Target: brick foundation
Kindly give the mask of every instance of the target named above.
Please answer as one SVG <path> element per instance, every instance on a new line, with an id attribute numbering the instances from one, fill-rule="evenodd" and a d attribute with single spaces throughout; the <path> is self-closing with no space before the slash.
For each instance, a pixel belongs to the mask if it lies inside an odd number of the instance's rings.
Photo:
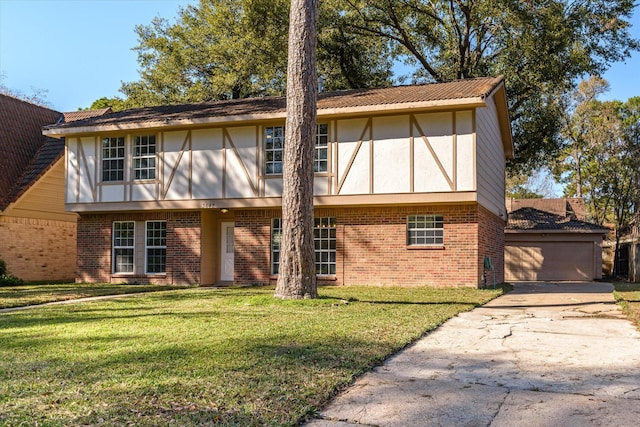
<path id="1" fill-rule="evenodd" d="M 41 219 L 10 217 L 2 216 L 0 220 L 0 256 L 6 263 L 9 273 L 25 281 L 71 282 L 76 274 L 76 223 L 67 221 L 57 221 Z"/>

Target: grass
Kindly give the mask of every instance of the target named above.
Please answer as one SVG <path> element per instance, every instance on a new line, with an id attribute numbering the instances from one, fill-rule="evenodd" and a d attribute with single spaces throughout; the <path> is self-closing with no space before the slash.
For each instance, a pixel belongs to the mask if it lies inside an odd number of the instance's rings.
<path id="1" fill-rule="evenodd" d="M 616 301 L 620 304 L 625 315 L 640 329 L 640 283 L 620 282 L 615 282 L 614 285 L 615 289 L 614 294 Z"/>
<path id="2" fill-rule="evenodd" d="M 469 310 L 501 294 L 503 290 L 353 287 L 321 287 L 318 300 L 284 301 L 274 299 L 270 288 L 189 289 L 60 306 L 50 306 L 0 315 L 0 425 L 131 425 L 144 426 L 167 425 L 222 425 L 231 426 L 296 425 L 312 414 L 356 377 L 458 313 Z"/>
<path id="3" fill-rule="evenodd" d="M 0 309 L 42 304 L 52 302 L 76 299 L 86 297 L 157 291 L 184 288 L 184 286 L 133 285 L 119 284 L 85 284 L 68 283 L 64 284 L 25 284 L 0 287 Z"/>

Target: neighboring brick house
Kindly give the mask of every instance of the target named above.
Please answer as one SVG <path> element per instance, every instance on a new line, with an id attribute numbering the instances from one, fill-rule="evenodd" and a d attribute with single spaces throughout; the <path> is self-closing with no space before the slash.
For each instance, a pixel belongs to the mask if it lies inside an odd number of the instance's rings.
<path id="1" fill-rule="evenodd" d="M 507 208 L 509 212 L 508 222 L 505 228 L 505 280 L 510 281 L 587 281 L 602 278 L 602 248 L 603 238 L 609 233 L 609 229 L 586 221 L 584 200 L 580 198 L 558 198 L 556 199 L 523 199 L 507 200 Z"/>
<path id="2" fill-rule="evenodd" d="M 6 262 L 9 273 L 26 281 L 63 281 L 73 280 L 75 276 L 76 240 L 76 214 L 64 211 L 64 141 L 42 136 L 42 127 L 56 122 L 61 118 L 61 113 L 5 95 L 0 95 L 0 145 L 2 152 L 0 156 L 0 258 Z"/>
<path id="3" fill-rule="evenodd" d="M 314 186 L 316 261 L 319 283 L 333 284 L 483 286 L 484 257 L 492 258 L 498 283 L 503 281 L 504 225 L 506 218 L 504 184 L 505 161 L 513 157 L 513 147 L 503 78 L 478 78 L 447 83 L 331 92 L 319 94 Z M 78 213 L 78 281 L 262 284 L 274 283 L 277 277 L 281 230 L 282 150 L 285 116 L 285 97 L 260 98 L 134 109 L 47 127 L 44 135 L 66 139 L 66 209 Z"/>

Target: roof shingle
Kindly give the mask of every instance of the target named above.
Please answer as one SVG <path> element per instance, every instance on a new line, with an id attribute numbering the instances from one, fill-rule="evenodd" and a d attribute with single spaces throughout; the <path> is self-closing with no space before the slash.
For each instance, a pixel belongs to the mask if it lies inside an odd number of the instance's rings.
<path id="1" fill-rule="evenodd" d="M 446 83 L 438 83 L 370 89 L 356 89 L 319 93 L 318 98 L 318 113 L 323 110 L 418 103 L 475 98 L 485 99 L 504 80 L 501 76 L 460 80 Z M 49 129 L 57 129 L 130 123 L 159 122 L 169 122 L 178 123 L 182 120 L 189 120 L 212 117 L 255 116 L 286 112 L 286 97 L 262 97 L 258 98 L 240 99 L 177 105 L 169 105 L 141 108 L 109 113 L 102 116 L 53 125 Z"/>
<path id="2" fill-rule="evenodd" d="M 15 195 L 22 192 L 25 186 L 31 184 L 21 178 L 27 169 L 31 169 L 30 164 L 38 152 L 49 139 L 42 135 L 42 127 L 56 122 L 60 116 L 59 112 L 32 104 L 7 95 L 0 95 L 0 144 L 2 152 L 0 156 L 0 211 L 4 210 L 14 199 Z M 60 156 L 63 152 L 63 145 L 55 144 L 46 150 L 49 158 L 55 153 L 49 151 L 56 151 L 55 155 Z M 42 166 L 39 160 L 33 167 Z"/>
<path id="3" fill-rule="evenodd" d="M 557 215 L 549 212 L 545 212 L 531 207 L 525 207 L 515 210 L 509 214 L 506 230 L 514 230 L 545 231 L 553 230 L 557 231 L 590 232 L 597 232 L 608 233 L 609 229 L 605 227 L 583 221 L 576 219 L 572 216 Z"/>

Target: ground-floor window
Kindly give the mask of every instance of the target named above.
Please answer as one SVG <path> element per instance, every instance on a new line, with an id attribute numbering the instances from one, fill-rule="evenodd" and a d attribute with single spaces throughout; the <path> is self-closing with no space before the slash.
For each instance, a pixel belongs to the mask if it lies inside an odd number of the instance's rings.
<path id="1" fill-rule="evenodd" d="M 113 222 L 113 273 L 133 273 L 134 271 L 135 234 L 135 224 L 132 220 L 125 222 Z"/>
<path id="2" fill-rule="evenodd" d="M 335 218 L 315 218 L 314 231 L 315 254 L 316 264 L 316 274 L 323 275 L 332 275 L 336 274 L 336 229 Z"/>
<path id="3" fill-rule="evenodd" d="M 314 235 L 316 270 L 316 274 L 321 275 L 332 275 L 336 274 L 336 225 L 335 218 L 314 218 Z M 279 273 L 280 256 L 282 232 L 282 218 L 275 218 L 272 220 L 271 235 L 271 273 L 275 275 Z"/>
<path id="4" fill-rule="evenodd" d="M 146 221 L 146 240 L 145 244 L 146 264 L 146 273 L 164 273 L 166 270 L 166 221 Z"/>
<path id="5" fill-rule="evenodd" d="M 411 246 L 442 246 L 444 243 L 444 221 L 442 215 L 409 215 L 407 218 L 407 244 Z"/>

